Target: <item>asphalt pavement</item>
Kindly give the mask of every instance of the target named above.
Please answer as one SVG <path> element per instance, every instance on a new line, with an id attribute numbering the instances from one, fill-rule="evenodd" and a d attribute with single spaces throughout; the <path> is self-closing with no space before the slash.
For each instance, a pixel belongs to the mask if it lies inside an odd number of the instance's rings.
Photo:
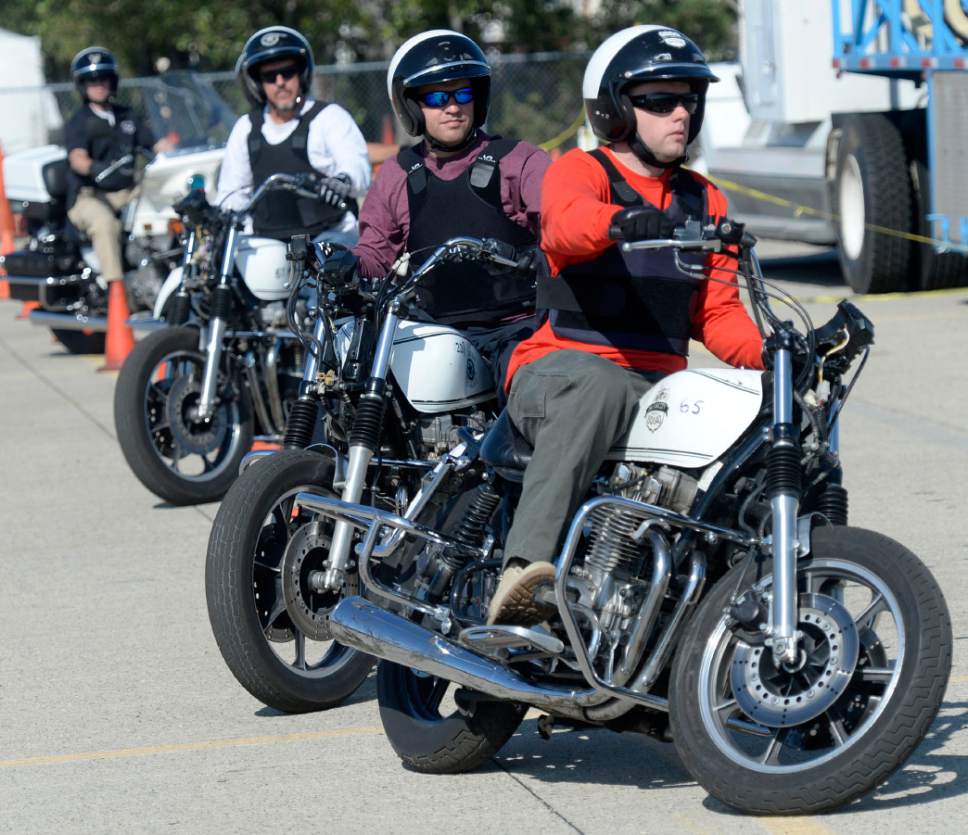
<path id="1" fill-rule="evenodd" d="M 961 596 L 968 580 L 965 513 L 968 464 L 968 388 L 964 366 L 968 350 L 968 290 L 856 300 L 876 325 L 876 349 L 847 406 L 841 435 L 853 524 L 873 528 L 901 541 L 921 556 L 942 583 L 951 610 L 955 640 L 954 669 L 944 706 L 929 736 L 903 768 L 874 794 L 831 816 L 781 819 L 741 817 L 709 798 L 685 771 L 671 745 L 600 730 L 559 730 L 543 741 L 532 713 L 497 757 L 476 773 L 453 777 L 423 776 L 404 770 L 381 732 L 372 679 L 344 706 L 322 713 L 286 717 L 262 706 L 238 686 L 218 654 L 206 616 L 203 573 L 207 537 L 216 506 L 171 508 L 146 491 L 128 470 L 116 442 L 112 417 L 113 374 L 96 374 L 97 358 L 70 356 L 43 330 L 15 320 L 16 304 L 0 303 L 0 779 L 0 832 L 261 832 L 634 833 L 732 832 L 775 833 L 962 832 L 968 815 L 968 616 Z M 802 300 L 818 324 L 832 314 L 835 300 L 847 294 L 829 252 L 765 245 L 767 272 Z M 692 364 L 710 362 L 699 347 Z"/>

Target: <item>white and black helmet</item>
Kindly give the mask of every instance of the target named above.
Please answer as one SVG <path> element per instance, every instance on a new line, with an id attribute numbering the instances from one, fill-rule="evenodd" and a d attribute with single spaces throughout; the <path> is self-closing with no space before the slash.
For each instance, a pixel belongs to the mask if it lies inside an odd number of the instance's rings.
<path id="1" fill-rule="evenodd" d="M 278 25 L 264 28 L 256 32 L 247 40 L 237 61 L 235 70 L 246 96 L 253 105 L 265 104 L 266 99 L 261 80 L 257 76 L 257 67 L 266 62 L 292 56 L 301 64 L 300 81 L 300 88 L 304 97 L 309 92 L 315 65 L 312 50 L 308 41 L 301 33 L 288 27 Z"/>
<path id="2" fill-rule="evenodd" d="M 117 92 L 119 78 L 117 61 L 112 53 L 103 47 L 92 46 L 81 50 L 71 61 L 71 72 L 74 83 L 81 95 L 85 97 L 84 88 L 84 83 L 96 78 L 107 77 L 110 83 L 112 95 Z"/>
<path id="3" fill-rule="evenodd" d="M 471 38 L 452 30 L 431 30 L 412 37 L 399 47 L 392 59 L 387 74 L 388 95 L 397 117 L 409 135 L 418 136 L 425 133 L 425 123 L 419 104 L 407 93 L 417 87 L 467 78 L 471 81 L 474 91 L 474 129 L 485 123 L 489 104 L 491 73 L 490 66 L 482 50 Z"/>
<path id="4" fill-rule="evenodd" d="M 702 52 L 694 42 L 679 31 L 660 25 L 639 25 L 624 29 L 611 36 L 595 50 L 586 68 L 583 81 L 583 97 L 589 121 L 595 134 L 606 142 L 628 141 L 635 138 L 636 118 L 627 91 L 630 86 L 643 81 L 679 80 L 688 82 L 694 91 L 700 94 L 700 102 L 690 121 L 688 142 L 692 142 L 698 134 L 702 125 L 706 92 L 709 83 L 719 80 L 710 69 Z"/>

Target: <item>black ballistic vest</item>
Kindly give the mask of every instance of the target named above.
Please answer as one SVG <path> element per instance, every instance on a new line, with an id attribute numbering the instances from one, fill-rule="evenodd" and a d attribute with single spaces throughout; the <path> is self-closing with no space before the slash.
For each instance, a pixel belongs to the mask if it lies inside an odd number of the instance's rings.
<path id="1" fill-rule="evenodd" d="M 595 259 L 566 267 L 557 277 L 541 276 L 538 281 L 537 305 L 546 312 L 554 333 L 560 337 L 592 344 L 651 351 L 687 356 L 693 310 L 700 279 L 690 279 L 676 268 L 674 250 L 668 248 L 624 253 L 616 243 Z M 708 224 L 705 187 L 684 170 L 678 169 L 671 180 L 672 200 L 665 212 L 677 227 L 692 218 Z M 589 153 L 605 168 L 611 187 L 611 202 L 625 207 L 646 205 L 644 198 L 630 186 L 604 152 L 596 150 Z M 680 253 L 680 261 L 691 266 L 701 266 L 705 259 L 704 253 Z"/>
<path id="2" fill-rule="evenodd" d="M 425 250 L 414 258 L 414 267 L 431 255 L 432 248 L 455 236 L 493 238 L 520 248 L 534 245 L 536 240 L 533 234 L 507 217 L 501 203 L 499 161 L 518 145 L 518 140 L 496 138 L 490 142 L 464 174 L 448 182 L 428 172 L 423 159 L 412 147 L 402 149 L 396 158 L 406 174 L 410 225 L 406 248 L 409 253 Z M 533 312 L 535 302 L 533 280 L 514 271 L 496 273 L 475 262 L 445 263 L 431 271 L 418 289 L 417 304 L 430 318 L 441 323 L 465 325 L 488 325 L 512 315 Z"/>
<path id="3" fill-rule="evenodd" d="M 343 218 L 345 211 L 286 191 L 274 190 L 265 194 L 253 211 L 253 231 L 254 235 L 287 240 L 296 232 L 314 236 L 337 225 Z M 253 179 L 253 192 L 274 173 L 298 174 L 318 172 L 311 165 L 308 158 L 307 141 L 311 122 L 329 103 L 317 101 L 306 113 L 299 117 L 299 124 L 286 140 L 276 145 L 268 143 L 262 133 L 264 118 L 263 110 L 259 108 L 250 112 L 251 128 L 248 138 L 248 150 Z"/>

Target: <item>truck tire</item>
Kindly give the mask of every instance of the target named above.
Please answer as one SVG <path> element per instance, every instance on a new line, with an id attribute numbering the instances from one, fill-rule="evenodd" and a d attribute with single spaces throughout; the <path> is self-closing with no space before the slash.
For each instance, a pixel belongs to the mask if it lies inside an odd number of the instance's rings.
<path id="1" fill-rule="evenodd" d="M 906 156 L 900 132 L 884 115 L 874 113 L 853 115 L 844 120 L 836 156 L 835 180 L 830 184 L 831 204 L 836 218 L 835 225 L 838 241 L 838 254 L 845 281 L 857 293 L 880 293 L 909 289 L 913 246 L 908 239 L 882 230 L 911 231 L 913 210 L 911 187 Z"/>
<path id="2" fill-rule="evenodd" d="M 931 244 L 916 244 L 914 248 L 914 267 L 913 271 L 915 290 L 932 290 L 968 285 L 968 257 L 958 252 L 937 252 Z M 919 158 L 910 161 L 910 172 L 918 234 L 927 237 L 935 237 L 933 225 L 927 221 L 926 216 L 930 211 L 930 177 L 926 165 Z"/>

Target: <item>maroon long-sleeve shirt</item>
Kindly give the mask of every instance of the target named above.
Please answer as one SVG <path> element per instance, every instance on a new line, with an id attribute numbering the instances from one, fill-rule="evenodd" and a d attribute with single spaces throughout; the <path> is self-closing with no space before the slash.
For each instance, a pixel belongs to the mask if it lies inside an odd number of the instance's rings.
<path id="1" fill-rule="evenodd" d="M 352 251 L 359 257 L 361 273 L 369 277 L 381 276 L 387 273 L 394 262 L 404 252 L 410 229 L 410 221 L 405 172 L 394 157 L 382 165 L 365 199 L 359 215 L 360 239 Z M 540 226 L 541 180 L 551 161 L 547 154 L 535 146 L 522 141 L 499 162 L 501 202 L 505 215 L 514 222 L 532 231 L 537 238 Z M 424 160 L 428 173 L 449 182 L 465 173 L 493 137 L 481 133 L 480 139 L 457 156 L 441 159 L 427 153 L 426 142 L 415 149 Z M 466 234 L 473 235 L 474 229 L 468 229 Z"/>

